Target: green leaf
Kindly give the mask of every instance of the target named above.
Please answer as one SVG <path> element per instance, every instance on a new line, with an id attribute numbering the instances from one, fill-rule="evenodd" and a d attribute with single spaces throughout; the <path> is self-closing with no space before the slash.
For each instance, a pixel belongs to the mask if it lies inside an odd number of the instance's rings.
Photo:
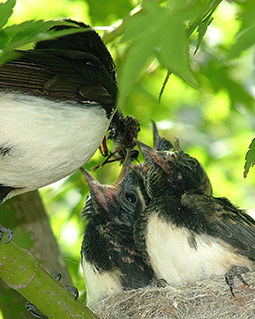
<path id="1" fill-rule="evenodd" d="M 145 37 L 138 42 L 131 46 L 128 51 L 122 67 L 121 72 L 119 78 L 119 102 L 120 108 L 123 103 L 132 86 L 135 82 L 141 71 L 141 70 L 145 64 L 153 54 L 153 47 L 151 42 L 152 38 L 150 37 Z"/>
<path id="2" fill-rule="evenodd" d="M 91 20 L 93 25 L 108 25 L 128 15 L 133 8 L 133 0 L 129 0 L 107 1 L 107 6 L 105 0 L 87 0 L 86 3 L 89 7 L 89 11 Z"/>
<path id="3" fill-rule="evenodd" d="M 6 35 L 4 31 L 1 30 L 0 33 L 0 49 L 5 47 L 8 43 L 9 40 L 7 35 Z"/>
<path id="4" fill-rule="evenodd" d="M 8 0 L 4 3 L 0 3 L 0 18 L 1 16 L 0 23 L 0 29 L 3 28 L 8 21 L 13 12 L 13 9 L 16 3 L 16 0 Z"/>
<path id="5" fill-rule="evenodd" d="M 203 38 L 204 37 L 209 25 L 210 25 L 213 20 L 212 13 L 214 12 L 211 12 L 200 24 L 198 28 L 198 36 L 197 45 L 194 53 L 195 55 L 199 48 Z"/>
<path id="6" fill-rule="evenodd" d="M 47 21 L 39 20 L 35 21 L 31 20 L 19 24 L 15 24 L 10 26 L 5 27 L 1 32 L 0 49 L 0 65 L 9 60 L 13 59 L 13 53 L 11 54 L 9 53 L 14 51 L 14 50 L 25 45 L 35 42 L 52 39 L 57 37 L 79 32 L 83 32 L 89 29 L 87 28 L 74 28 L 59 30 L 52 30 L 48 31 L 52 26 L 57 25 L 62 25 L 66 23 L 64 21 Z M 71 23 L 67 23 L 69 25 Z M 10 56 L 7 55 L 10 54 Z"/>
<path id="7" fill-rule="evenodd" d="M 234 59 L 240 56 L 241 53 L 249 48 L 253 45 L 255 44 L 255 25 L 253 25 L 248 28 L 240 33 L 237 37 L 237 38 L 230 51 L 228 57 L 230 59 Z"/>
<path id="8" fill-rule="evenodd" d="M 164 19 L 161 23 L 157 28 L 156 37 L 158 44 L 159 49 L 156 51 L 156 55 L 161 63 L 171 72 L 181 77 L 191 85 L 197 87 L 198 83 L 195 78 L 192 72 L 190 67 L 189 54 L 189 41 L 186 32 L 182 17 L 173 13 L 169 13 L 171 14 L 165 15 Z"/>
<path id="9" fill-rule="evenodd" d="M 0 65 L 1 65 L 7 62 L 8 61 L 9 61 L 18 57 L 20 55 L 13 50 L 10 50 L 10 51 L 0 54 Z"/>
<path id="10" fill-rule="evenodd" d="M 245 159 L 244 171 L 243 175 L 245 179 L 246 178 L 251 167 L 253 167 L 255 164 L 255 138 L 254 138 L 249 146 L 249 149 L 246 154 Z"/>
<path id="11" fill-rule="evenodd" d="M 169 71 L 174 73 L 194 87 L 198 87 L 198 83 L 194 76 L 190 66 L 189 51 L 189 41 L 186 30 L 186 22 L 192 18 L 196 14 L 200 14 L 204 7 L 200 1 L 193 1 L 191 5 L 190 2 L 185 0 L 180 2 L 172 3 L 172 7 L 161 7 L 157 2 L 150 0 L 144 0 L 142 11 L 131 19 L 123 38 L 122 41 L 128 41 L 131 43 L 126 55 L 119 79 L 119 86 L 120 90 L 119 103 L 122 103 L 126 95 L 136 80 L 142 68 L 150 58 L 156 57 L 162 65 L 166 67 Z"/>

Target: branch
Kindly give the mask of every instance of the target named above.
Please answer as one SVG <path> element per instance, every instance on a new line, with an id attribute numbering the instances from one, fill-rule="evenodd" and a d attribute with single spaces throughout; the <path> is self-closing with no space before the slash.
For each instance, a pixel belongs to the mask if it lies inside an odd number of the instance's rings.
<path id="1" fill-rule="evenodd" d="M 44 269 L 39 265 L 37 260 L 32 255 L 29 251 L 22 249 L 12 242 L 5 244 L 6 236 L 4 236 L 0 244 L 0 275 L 10 288 L 14 289 L 22 295 L 33 304 L 45 315 L 49 318 L 55 318 L 68 319 L 72 318 L 93 319 L 99 318 L 91 312 L 87 307 L 77 300 L 75 301 L 72 294 L 66 290 L 64 286 L 56 280 Z"/>

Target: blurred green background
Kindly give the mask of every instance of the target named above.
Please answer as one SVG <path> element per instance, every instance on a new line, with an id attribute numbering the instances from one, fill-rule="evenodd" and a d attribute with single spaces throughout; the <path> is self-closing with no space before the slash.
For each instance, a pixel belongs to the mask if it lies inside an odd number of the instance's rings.
<path id="1" fill-rule="evenodd" d="M 213 185 L 214 195 L 228 197 L 233 203 L 254 213 L 255 173 L 252 168 L 247 178 L 243 178 L 245 155 L 254 136 L 255 121 L 254 112 L 254 50 L 252 46 L 234 59 L 229 59 L 228 54 L 236 40 L 238 31 L 244 23 L 240 17 L 243 12 L 249 11 L 248 2 L 252 7 L 252 1 L 223 1 L 216 12 L 196 55 L 194 53 L 197 41 L 195 31 L 190 40 L 191 67 L 200 84 L 200 88 L 194 88 L 175 75 L 171 75 L 160 102 L 159 95 L 167 70 L 154 59 L 147 62 L 121 107 L 122 112 L 126 115 L 131 115 L 140 120 L 141 130 L 138 139 L 152 146 L 151 118 L 156 122 L 162 136 L 172 140 L 177 136 L 184 151 L 199 159 L 206 169 Z M 80 291 L 84 291 L 85 287 L 80 268 L 80 249 L 84 226 L 80 213 L 83 207 L 87 190 L 87 186 L 81 173 L 77 172 L 68 178 L 40 190 L 40 194 L 47 209 L 54 233 L 59 243 L 75 285 Z M 30 19 L 49 19 L 70 18 L 88 23 L 95 27 L 119 25 L 141 1 L 129 0 L 114 0 L 110 1 L 96 0 L 46 0 L 42 1 L 26 0 L 18 0 L 9 24 L 17 23 Z M 92 173 L 102 183 L 110 184 L 117 178 L 120 167 L 118 163 L 112 163 Z M 121 74 L 126 43 L 121 42 L 119 37 L 114 37 L 112 41 L 106 43 L 116 62 L 118 72 Z M 104 160 L 98 153 L 84 166 L 89 169 Z M 105 36 L 104 31 L 99 31 L 101 36 Z"/>

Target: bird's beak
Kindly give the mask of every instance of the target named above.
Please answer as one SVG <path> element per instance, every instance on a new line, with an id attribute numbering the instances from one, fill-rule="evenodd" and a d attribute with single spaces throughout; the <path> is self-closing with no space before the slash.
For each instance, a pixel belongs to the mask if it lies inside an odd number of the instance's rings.
<path id="1" fill-rule="evenodd" d="M 131 159 L 130 152 L 128 149 L 127 152 L 124 162 L 123 162 L 121 171 L 119 176 L 117 180 L 111 185 L 115 186 L 119 185 L 118 184 L 122 182 L 122 181 L 128 173 L 128 172 L 130 168 Z"/>
<path id="2" fill-rule="evenodd" d="M 151 120 L 153 125 L 153 136 L 154 144 L 153 144 L 155 149 L 160 150 L 171 151 L 169 150 L 174 149 L 174 147 L 170 141 L 163 138 L 159 135 L 158 130 L 156 124 L 153 120 Z"/>
<path id="3" fill-rule="evenodd" d="M 153 120 L 151 120 L 153 125 L 153 142 L 154 148 L 157 148 L 159 144 L 161 138 L 158 132 L 158 130 L 156 124 Z"/>
<path id="4" fill-rule="evenodd" d="M 96 197 L 97 201 L 104 209 L 104 210 L 108 212 L 108 206 L 107 204 L 108 200 L 113 201 L 113 196 L 114 196 L 116 192 L 116 188 L 112 186 L 108 185 L 102 185 L 86 170 L 82 168 L 80 168 L 83 174 L 84 175 L 90 189 L 90 192 Z"/>
<path id="5" fill-rule="evenodd" d="M 172 169 L 176 166 L 176 162 L 178 161 L 178 152 L 168 151 L 161 152 L 156 150 L 155 148 L 151 148 L 151 147 L 139 141 L 136 141 L 136 142 L 142 153 L 146 161 L 148 168 L 149 169 L 154 167 L 155 169 L 155 164 L 161 168 L 165 173 L 170 174 Z M 170 168 L 171 166 L 171 170 L 169 170 Z"/>
<path id="6" fill-rule="evenodd" d="M 136 141 L 136 142 L 142 153 L 146 161 L 146 163 L 150 168 L 150 164 L 155 163 L 157 164 L 164 169 L 165 166 L 163 157 L 160 154 L 157 150 L 139 141 Z"/>

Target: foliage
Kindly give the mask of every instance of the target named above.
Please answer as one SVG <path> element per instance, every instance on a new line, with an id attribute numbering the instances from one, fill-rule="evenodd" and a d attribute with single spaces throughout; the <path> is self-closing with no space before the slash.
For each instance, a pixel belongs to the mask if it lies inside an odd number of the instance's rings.
<path id="1" fill-rule="evenodd" d="M 245 167 L 244 173 L 244 177 L 246 178 L 249 171 L 250 167 L 253 167 L 255 164 L 255 138 L 254 138 L 249 146 L 249 149 L 247 153 L 246 152 L 245 161 L 246 159 L 245 164 L 244 169 Z"/>
<path id="2" fill-rule="evenodd" d="M 14 50 L 28 44 L 39 41 L 51 39 L 60 36 L 84 31 L 86 29 L 72 29 L 56 31 L 47 31 L 54 25 L 59 24 L 63 24 L 63 21 L 55 22 L 57 21 L 47 21 L 39 20 L 35 21 L 31 20 L 29 21 L 25 21 L 19 24 L 15 24 L 10 26 L 4 27 L 12 14 L 15 4 L 16 0 L 8 0 L 5 4 L 0 4 L 1 16 L 2 19 L 0 23 L 0 65 L 18 56 L 17 52 Z"/>
<path id="3" fill-rule="evenodd" d="M 17 0 L 17 6 L 24 2 L 25 11 L 16 10 L 3 30 L 7 31 L 13 28 L 13 39 L 24 20 L 68 17 L 89 23 L 93 22 L 93 26 L 107 26 L 116 24 L 114 30 L 101 33 L 117 64 L 120 91 L 119 104 L 124 114 L 131 114 L 140 120 L 141 128 L 139 139 L 151 145 L 152 135 L 150 119 L 154 119 L 158 124 L 161 134 L 172 140 L 178 135 L 183 149 L 199 159 L 205 167 L 211 179 L 215 196 L 225 196 L 241 207 L 254 208 L 254 170 L 244 180 L 242 175 L 245 157 L 249 144 L 254 140 L 246 156 L 245 176 L 253 165 L 255 156 L 254 137 L 255 123 L 254 119 L 253 46 L 255 39 L 255 4 L 254 0 L 238 1 L 194 0 L 171 0 L 167 1 L 145 0 L 139 5 L 138 1 L 111 1 L 110 10 L 104 1 L 61 0 L 53 1 L 48 0 L 40 4 L 34 1 Z M 77 172 L 68 178 L 40 191 L 49 212 L 53 228 L 66 260 L 75 285 L 81 290 L 85 290 L 82 276 L 78 275 L 80 268 L 80 248 L 84 224 L 80 217 L 87 189 L 81 172 Z M 13 40 L 4 59 L 13 57 L 12 49 L 39 39 L 38 34 L 44 33 L 52 22 L 28 21 L 29 31 L 24 27 L 25 33 L 20 34 L 23 42 Z M 110 184 L 116 179 L 119 171 L 119 163 L 113 163 L 93 173 L 100 182 Z M 7 1 L 3 20 L 1 4 L 1 22 L 5 25 L 13 9 L 14 1 Z M 85 165 L 88 170 L 103 160 L 97 152 L 94 157 Z M 159 104 L 158 99 L 166 73 L 170 75 Z M 1 31 L 0 36 L 1 50 L 6 44 L 5 35 Z"/>

